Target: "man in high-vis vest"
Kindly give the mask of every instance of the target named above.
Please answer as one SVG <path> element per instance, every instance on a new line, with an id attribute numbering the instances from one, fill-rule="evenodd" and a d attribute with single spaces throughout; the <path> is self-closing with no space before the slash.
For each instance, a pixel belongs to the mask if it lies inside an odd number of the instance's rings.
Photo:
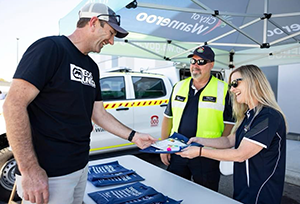
<path id="1" fill-rule="evenodd" d="M 228 84 L 211 75 L 211 71 L 214 65 L 214 59 L 215 55 L 211 48 L 207 46 L 203 46 L 196 49 L 193 53 L 188 56 L 190 59 L 190 67 L 191 77 L 190 77 L 179 82 L 173 87 L 173 91 L 170 98 L 169 103 L 165 111 L 162 126 L 161 135 L 162 139 L 166 139 L 175 132 L 179 133 L 189 138 L 194 137 L 216 138 L 229 135 L 230 131 L 233 126 L 232 109 L 228 92 Z M 183 158 L 178 155 L 172 154 L 161 154 L 161 159 L 164 164 L 168 166 L 167 170 L 180 176 L 193 181 L 197 183 L 218 192 L 220 176 L 219 165 L 219 161 L 214 160 L 202 157 L 191 159 Z"/>

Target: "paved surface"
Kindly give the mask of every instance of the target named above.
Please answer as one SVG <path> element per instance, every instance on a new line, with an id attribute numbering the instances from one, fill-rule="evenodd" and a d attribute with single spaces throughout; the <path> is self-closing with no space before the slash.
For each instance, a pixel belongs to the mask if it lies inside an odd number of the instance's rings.
<path id="1" fill-rule="evenodd" d="M 300 186 L 300 145 L 300 141 L 296 140 L 287 140 L 287 148 L 286 167 L 286 174 L 285 181 L 291 184 L 297 185 Z"/>

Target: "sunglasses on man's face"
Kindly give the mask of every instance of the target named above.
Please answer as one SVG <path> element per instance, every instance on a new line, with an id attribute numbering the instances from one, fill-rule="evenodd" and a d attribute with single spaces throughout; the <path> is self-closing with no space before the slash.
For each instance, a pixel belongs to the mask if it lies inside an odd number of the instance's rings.
<path id="1" fill-rule="evenodd" d="M 197 63 L 199 65 L 204 65 L 210 62 L 209 60 L 201 59 L 195 60 L 197 59 L 191 58 L 190 60 L 190 64 L 195 65 Z"/>
<path id="2" fill-rule="evenodd" d="M 240 78 L 233 80 L 229 85 L 228 83 L 229 89 L 232 87 L 237 88 L 238 86 L 238 81 L 242 81 L 244 79 L 241 78 Z"/>

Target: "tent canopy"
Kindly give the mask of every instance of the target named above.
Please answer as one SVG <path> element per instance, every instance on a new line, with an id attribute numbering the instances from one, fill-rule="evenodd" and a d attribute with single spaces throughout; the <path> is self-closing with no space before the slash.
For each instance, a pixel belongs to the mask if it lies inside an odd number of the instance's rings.
<path id="1" fill-rule="evenodd" d="M 269 66 L 292 63 L 300 63 L 300 0 L 290 0 L 286 1 L 278 0 L 229 0 L 225 1 L 211 0 L 171 0 L 152 0 L 120 1 L 123 5 L 118 4 L 118 9 L 112 4 L 117 0 L 107 0 L 108 5 L 112 7 L 121 17 L 121 26 L 127 29 L 131 33 L 124 39 L 115 39 L 115 46 L 108 46 L 103 49 L 101 54 L 105 54 L 123 56 L 165 60 L 188 63 L 186 56 L 197 47 L 206 44 L 212 47 L 216 54 L 216 60 L 215 67 L 223 68 L 237 66 L 244 64 L 254 63 L 259 66 Z M 72 15 L 72 12 L 60 22 L 60 28 L 61 34 L 66 34 L 65 27 Z M 78 17 L 73 14 L 74 18 Z"/>

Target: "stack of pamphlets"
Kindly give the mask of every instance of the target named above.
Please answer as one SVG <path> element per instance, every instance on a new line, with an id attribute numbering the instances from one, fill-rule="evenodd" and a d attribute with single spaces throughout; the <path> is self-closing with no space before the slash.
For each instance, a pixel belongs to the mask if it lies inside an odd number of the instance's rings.
<path id="1" fill-rule="evenodd" d="M 177 201 L 170 198 L 156 191 L 156 190 L 149 186 L 147 186 L 139 182 L 136 183 L 127 185 L 122 187 L 111 189 L 89 193 L 88 195 L 98 204 L 179 204 L 183 201 Z"/>
<path id="2" fill-rule="evenodd" d="M 115 161 L 109 163 L 90 166 L 88 172 L 88 179 L 93 185 L 97 187 L 113 185 L 129 183 L 139 181 L 143 181 L 144 179 L 135 172 L 136 171 L 126 169 L 117 162 L 119 161 Z"/>

